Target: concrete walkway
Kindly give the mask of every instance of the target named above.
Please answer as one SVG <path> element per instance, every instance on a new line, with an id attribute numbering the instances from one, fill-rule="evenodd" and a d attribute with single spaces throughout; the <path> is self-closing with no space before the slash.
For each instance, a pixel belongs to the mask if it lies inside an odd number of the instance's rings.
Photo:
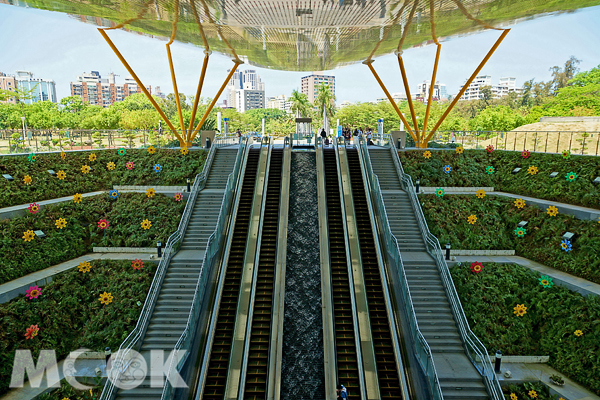
<path id="1" fill-rule="evenodd" d="M 88 261 L 104 259 L 119 260 L 129 260 L 140 259 L 143 261 L 158 261 L 156 254 L 144 253 L 89 253 L 82 256 L 32 273 L 0 285 L 0 303 L 7 302 L 21 294 L 25 294 L 27 289 L 33 285 L 43 286 L 52 281 L 54 276 L 76 267 L 80 263 L 84 261 Z"/>
<path id="2" fill-rule="evenodd" d="M 577 277 L 556 269 L 544 265 L 520 256 L 455 256 L 456 261 L 448 262 L 449 265 L 453 265 L 457 262 L 470 263 L 477 261 L 481 262 L 510 263 L 515 263 L 534 271 L 542 275 L 547 275 L 551 277 L 556 285 L 561 286 L 580 293 L 585 296 L 592 294 L 600 296 L 600 285 L 582 278 Z"/>
<path id="3" fill-rule="evenodd" d="M 486 195 L 493 195 L 507 197 L 514 199 L 522 198 L 527 205 L 532 205 L 536 206 L 544 211 L 551 205 L 555 205 L 560 213 L 570 215 L 582 220 L 591 220 L 598 221 L 600 217 L 600 210 L 586 207 L 579 206 L 553 201 L 518 195 L 506 192 L 494 191 L 494 188 L 480 187 L 442 187 L 444 190 L 446 195 L 475 195 L 478 189 L 483 189 L 486 191 Z M 434 194 L 437 187 L 421 187 L 419 194 Z"/>

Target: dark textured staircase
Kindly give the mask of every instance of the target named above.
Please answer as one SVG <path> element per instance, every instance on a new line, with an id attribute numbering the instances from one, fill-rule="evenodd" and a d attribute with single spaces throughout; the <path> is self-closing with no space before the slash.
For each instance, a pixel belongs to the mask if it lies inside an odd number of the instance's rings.
<path id="1" fill-rule="evenodd" d="M 141 347 L 141 354 L 149 361 L 148 353 L 152 350 L 166 350 L 165 360 L 174 347 L 186 327 L 192 302 L 203 260 L 204 253 L 209 236 L 214 232 L 221 205 L 228 176 L 233 170 L 237 153 L 237 148 L 225 149 L 221 148 L 216 150 L 205 188 L 198 194 L 180 250 L 171 260 L 167 271 Z M 117 391 L 116 399 L 160 399 L 163 391 L 163 387 L 150 387 L 150 375 L 135 389 Z"/>
<path id="2" fill-rule="evenodd" d="M 389 149 L 381 150 L 370 149 L 369 153 L 373 170 L 378 177 L 391 230 L 398 242 L 419 328 L 431 348 L 440 382 L 444 399 L 489 399 L 483 380 L 466 355 L 437 266 L 434 260 L 426 251 L 425 243 L 418 225 L 418 221 L 407 193 L 401 189 L 400 180 Z"/>

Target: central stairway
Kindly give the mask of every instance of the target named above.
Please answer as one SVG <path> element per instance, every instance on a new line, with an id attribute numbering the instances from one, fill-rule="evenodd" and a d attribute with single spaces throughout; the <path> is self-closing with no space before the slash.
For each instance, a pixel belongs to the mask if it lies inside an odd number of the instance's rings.
<path id="1" fill-rule="evenodd" d="M 408 195 L 401 187 L 400 179 L 389 149 L 381 150 L 370 149 L 369 153 L 373 170 L 378 177 L 391 230 L 398 242 L 419 328 L 431 348 L 444 399 L 489 399 L 482 377 L 466 355 L 437 266 L 434 260 L 427 252 L 417 219 Z"/>

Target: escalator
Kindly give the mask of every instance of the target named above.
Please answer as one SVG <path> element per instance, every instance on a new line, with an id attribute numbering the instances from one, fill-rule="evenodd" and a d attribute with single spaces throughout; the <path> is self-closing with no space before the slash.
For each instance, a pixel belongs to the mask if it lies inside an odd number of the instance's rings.
<path id="1" fill-rule="evenodd" d="M 268 387 L 269 359 L 270 350 L 273 306 L 273 296 L 275 288 L 275 271 L 277 259 L 278 234 L 281 186 L 282 180 L 283 148 L 271 150 L 271 154 L 263 220 L 258 267 L 256 277 L 253 312 L 252 316 L 247 366 L 243 398 L 251 400 L 262 400 L 266 399 Z"/>
<path id="2" fill-rule="evenodd" d="M 357 226 L 368 307 L 372 338 L 375 353 L 376 367 L 381 399 L 402 399 L 398 366 L 393 341 L 382 282 L 374 240 L 373 231 L 377 227 L 372 227 L 358 153 L 357 149 L 347 148 L 347 154 L 356 222 Z"/>
<path id="3" fill-rule="evenodd" d="M 334 149 L 323 149 L 327 211 L 327 219 L 329 235 L 329 252 L 330 256 L 334 322 L 335 347 L 337 364 L 337 382 L 346 386 L 353 400 L 361 398 L 359 367 L 351 297 L 350 279 L 346 254 L 345 233 L 341 206 L 336 155 Z"/>
<path id="4" fill-rule="evenodd" d="M 214 330 L 214 336 L 210 353 L 202 398 L 206 400 L 222 400 L 225 394 L 230 356 L 236 319 L 239 293 L 243 269 L 255 188 L 255 184 L 261 149 L 253 148 L 249 150 L 235 223 L 224 280 L 224 284 Z"/>

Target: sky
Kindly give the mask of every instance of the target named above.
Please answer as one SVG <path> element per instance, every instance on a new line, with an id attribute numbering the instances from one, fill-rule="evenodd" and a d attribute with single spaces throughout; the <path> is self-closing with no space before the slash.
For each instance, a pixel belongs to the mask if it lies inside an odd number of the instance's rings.
<path id="1" fill-rule="evenodd" d="M 96 26 L 78 21 L 62 13 L 0 4 L 0 72 L 14 75 L 17 69 L 34 72 L 34 77 L 55 80 L 58 99 L 70 95 L 70 82 L 83 72 L 98 71 L 105 78 L 110 71 L 118 74 L 117 83 L 122 83 L 128 73 L 100 35 Z M 545 16 L 517 23 L 480 73 L 492 76 L 492 83 L 497 84 L 500 77 L 516 77 L 518 87 L 533 77 L 537 81 L 550 79 L 549 67 L 563 64 L 572 54 L 581 60 L 580 68 L 585 71 L 600 64 L 600 5 L 570 13 Z M 451 39 L 443 42 L 437 80 L 447 85 L 448 94 L 455 94 L 500 35 L 496 30 Z M 173 92 L 165 49 L 165 42 L 129 32 L 118 30 L 110 32 L 111 38 L 124 55 L 145 85 L 160 86 L 163 93 Z M 325 72 L 336 77 L 336 95 L 338 104 L 344 101 L 372 101 L 385 96 L 366 66 L 360 63 Z M 203 48 L 176 42 L 171 46 L 179 91 L 190 95 L 195 93 L 204 55 Z M 255 69 L 265 84 L 266 96 L 289 95 L 295 89 L 299 90 L 302 77 L 311 73 L 270 70 L 243 64 L 239 69 Z M 431 77 L 435 51 L 435 45 L 405 50 L 403 56 L 411 91 L 416 91 L 417 84 Z M 213 52 L 210 58 L 207 76 L 203 91 L 204 97 L 214 97 L 233 62 L 227 57 Z M 373 65 L 391 93 L 404 92 L 395 55 L 378 57 Z"/>

